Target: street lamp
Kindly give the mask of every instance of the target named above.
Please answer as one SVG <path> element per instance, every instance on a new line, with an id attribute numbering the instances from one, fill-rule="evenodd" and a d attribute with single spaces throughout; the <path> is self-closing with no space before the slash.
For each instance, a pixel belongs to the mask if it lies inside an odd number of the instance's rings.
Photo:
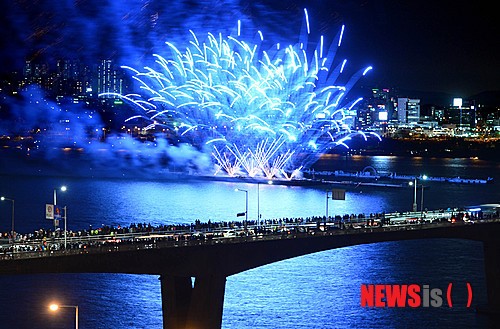
<path id="1" fill-rule="evenodd" d="M 238 191 L 245 192 L 246 196 L 245 220 L 244 227 L 245 231 L 247 229 L 248 213 L 248 190 L 247 190 L 236 188 L 235 191 Z"/>
<path id="2" fill-rule="evenodd" d="M 54 188 L 53 199 L 54 197 L 54 206 L 58 205 L 57 204 L 57 192 L 58 188 Z M 62 186 L 59 188 L 61 192 L 65 192 L 67 189 L 67 187 L 66 186 Z"/>
<path id="3" fill-rule="evenodd" d="M 67 247 L 67 207 L 63 207 L 64 211 L 64 249 L 66 253 Z"/>
<path id="4" fill-rule="evenodd" d="M 424 203 L 424 186 L 422 181 L 421 190 L 421 203 L 420 207 L 421 209 L 421 214 L 420 219 L 422 224 L 423 219 Z M 427 176 L 425 175 L 423 175 L 422 178 L 423 180 L 427 180 Z"/>
<path id="5" fill-rule="evenodd" d="M 417 185 L 418 187 L 417 180 L 419 178 L 415 177 L 414 180 L 414 182 L 409 182 L 410 187 L 411 186 L 414 186 L 414 194 L 412 210 L 413 212 L 417 212 Z M 421 209 L 423 206 L 423 183 L 422 186 L 422 190 Z M 426 175 L 422 175 L 421 180 L 427 180 L 428 176 Z"/>
<path id="6" fill-rule="evenodd" d="M 417 177 L 415 177 L 413 182 L 410 181 L 409 184 L 410 186 L 414 186 L 414 194 L 413 198 L 412 211 L 415 212 L 417 211 Z"/>
<path id="7" fill-rule="evenodd" d="M 258 196 L 257 205 L 257 210 L 258 214 L 257 219 L 257 223 L 259 223 L 260 219 L 260 184 L 262 183 L 258 182 L 257 185 L 258 189 L 257 190 L 257 198 Z M 266 183 L 269 185 L 271 185 L 273 184 L 272 180 L 270 180 Z"/>
<path id="8" fill-rule="evenodd" d="M 53 194 L 54 206 L 54 210 L 55 210 L 57 203 L 57 192 L 58 188 L 54 188 Z M 63 185 L 58 189 L 62 192 L 63 192 L 67 191 L 67 187 Z M 54 232 L 56 229 L 56 220 L 54 217 Z"/>
<path id="9" fill-rule="evenodd" d="M 15 203 L 14 199 L 12 199 L 2 196 L 0 199 L 2 201 L 11 201 L 12 203 L 12 207 L 11 216 L 12 214 L 11 221 L 11 229 L 12 243 L 15 243 L 15 239 L 14 220 Z"/>
<path id="10" fill-rule="evenodd" d="M 75 329 L 79 329 L 78 328 L 79 309 L 77 305 L 65 305 L 51 304 L 49 307 L 49 309 L 53 312 L 59 311 L 57 310 L 60 308 L 74 308 L 75 310 Z"/>
<path id="11" fill-rule="evenodd" d="M 329 193 L 331 191 L 327 190 L 326 193 L 326 207 L 325 224 L 328 220 L 329 214 L 329 209 L 328 200 L 331 198 L 333 201 L 333 193 L 332 191 L 332 195 L 330 198 Z"/>

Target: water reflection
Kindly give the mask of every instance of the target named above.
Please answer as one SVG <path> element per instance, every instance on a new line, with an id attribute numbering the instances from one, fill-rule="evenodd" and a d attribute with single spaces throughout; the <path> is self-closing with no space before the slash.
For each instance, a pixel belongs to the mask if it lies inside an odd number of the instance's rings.
<path id="1" fill-rule="evenodd" d="M 58 204 L 68 207 L 68 224 L 70 229 L 79 229 L 104 225 L 129 225 L 133 223 L 144 222 L 153 224 L 190 223 L 197 219 L 204 221 L 228 221 L 239 220 L 235 214 L 245 211 L 245 197 L 235 192 L 235 188 L 249 190 L 249 219 L 256 220 L 259 206 L 263 219 L 295 217 L 325 216 L 326 204 L 326 188 L 320 189 L 271 185 L 261 185 L 257 194 L 257 185 L 217 182 L 204 182 L 174 183 L 143 181 L 64 179 L 65 183 L 69 188 L 67 192 L 59 197 Z M 50 222 L 43 219 L 44 203 L 51 203 L 53 179 L 40 177 L 31 179 L 28 185 L 35 191 L 44 191 L 27 196 L 25 192 L 28 183 L 21 179 L 7 177 L 2 179 L 9 185 L 9 192 L 16 200 L 16 226 L 19 230 L 30 231 L 40 227 L 51 227 Z M 411 190 L 379 190 L 356 188 L 347 192 L 345 201 L 329 200 L 329 215 L 351 213 L 366 213 L 399 210 L 394 204 L 400 204 L 403 199 L 411 200 Z M 7 221 L 1 221 L 0 230 L 8 230 Z M 0 215 L 8 217 L 7 210 L 2 208 Z"/>
<path id="2" fill-rule="evenodd" d="M 484 278 L 482 270 L 481 246 L 476 243 L 456 240 L 410 241 L 351 247 L 309 255 L 272 264 L 233 276 L 228 278 L 223 319 L 224 328 L 405 328 L 416 322 L 417 327 L 438 328 L 487 328 L 487 321 L 463 309 L 411 310 L 363 309 L 359 307 L 359 287 L 361 283 L 381 282 L 398 283 L 413 282 L 442 284 L 451 280 L 459 282 L 470 281 L 475 289 L 474 303 L 484 302 Z M 197 219 L 204 221 L 237 220 L 236 213 L 244 211 L 244 195 L 234 192 L 235 187 L 249 190 L 249 219 L 256 219 L 258 203 L 263 218 L 324 216 L 326 189 L 231 183 L 209 182 L 176 182 L 106 179 L 13 176 L 0 176 L 0 195 L 8 195 L 16 200 L 16 228 L 22 232 L 29 232 L 42 226 L 49 228 L 52 223 L 44 220 L 44 204 L 52 202 L 53 186 L 68 185 L 68 191 L 58 197 L 58 204 L 68 206 L 68 227 L 73 230 L 103 225 L 128 225 L 139 222 L 155 224 L 190 223 Z M 14 328 L 30 328 L 35 324 L 47 328 L 67 328 L 72 319 L 49 317 L 41 306 L 48 300 L 56 297 L 80 306 L 82 328 L 162 328 L 160 286 L 157 276 L 133 275 L 82 274 L 2 277 L 0 322 Z M 378 170 L 412 174 L 425 170 L 425 174 L 435 176 L 496 177 L 495 185 L 460 185 L 429 182 L 425 194 L 425 206 L 430 209 L 499 202 L 499 163 L 484 162 L 467 160 L 384 158 L 351 157 L 346 160 L 350 170 L 361 170 L 370 164 Z M 410 188 L 379 189 L 358 187 L 348 190 L 345 201 L 329 201 L 329 214 L 365 213 L 411 209 L 414 191 Z M 10 230 L 10 208 L 0 204 L 0 232 Z M 346 162 L 331 161 L 324 167 L 344 169 Z"/>
<path id="3" fill-rule="evenodd" d="M 461 240 L 444 240 L 392 242 L 350 247 L 317 253 L 283 261 L 247 271 L 228 278 L 224 308 L 223 328 L 406 328 L 410 327 L 443 328 L 488 328 L 488 318 L 477 318 L 473 311 L 464 308 L 414 309 L 377 309 L 361 308 L 359 293 L 361 283 L 412 283 L 429 284 L 435 287 L 445 287 L 449 281 L 462 284 L 467 280 L 472 283 L 477 294 L 474 298 L 476 303 L 485 303 L 483 271 L 478 271 L 482 266 L 482 247 L 480 243 L 465 243 Z M 468 263 L 457 264 L 449 254 L 438 252 L 444 249 L 463 250 L 462 257 L 469 259 Z M 458 291 L 455 296 L 457 304 L 465 305 L 466 297 Z"/>

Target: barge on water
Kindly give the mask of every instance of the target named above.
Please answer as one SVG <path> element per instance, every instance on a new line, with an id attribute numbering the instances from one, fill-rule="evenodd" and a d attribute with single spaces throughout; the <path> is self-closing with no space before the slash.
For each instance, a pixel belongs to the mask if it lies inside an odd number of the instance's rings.
<path id="1" fill-rule="evenodd" d="M 393 173 L 380 173 L 371 167 L 370 170 L 366 170 L 366 167 L 363 171 L 355 172 L 348 172 L 340 170 L 332 171 L 319 171 L 309 170 L 303 172 L 314 179 L 330 177 L 334 177 L 349 178 L 362 181 L 371 180 L 387 179 L 396 180 L 402 180 L 411 181 L 415 179 L 423 180 L 423 176 L 405 175 Z M 450 177 L 438 177 L 428 176 L 424 179 L 430 181 L 465 184 L 486 184 L 493 183 L 494 179 L 491 177 L 484 179 L 476 178 Z"/>

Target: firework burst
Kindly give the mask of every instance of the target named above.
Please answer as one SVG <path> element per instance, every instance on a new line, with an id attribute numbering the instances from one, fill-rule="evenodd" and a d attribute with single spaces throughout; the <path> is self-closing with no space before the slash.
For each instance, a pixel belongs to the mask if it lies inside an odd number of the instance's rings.
<path id="1" fill-rule="evenodd" d="M 308 49 L 309 20 L 305 9 L 305 20 L 307 31 L 296 45 L 284 45 L 277 43 L 264 51 L 264 38 L 261 30 L 249 41 L 241 37 L 240 22 L 236 34 L 227 36 L 209 33 L 204 42 L 192 31 L 188 46 L 181 50 L 171 42 L 167 42 L 165 55 L 154 54 L 156 68 L 146 67 L 141 71 L 128 67 L 142 92 L 136 94 L 116 95 L 133 104 L 141 113 L 128 119 L 144 118 L 151 123 L 145 129 L 154 129 L 159 125 L 175 131 L 184 140 L 200 149 L 210 150 L 217 168 L 215 172 L 225 171 L 230 176 L 239 175 L 292 178 L 301 168 L 309 165 L 330 148 L 337 146 L 348 147 L 346 143 L 353 135 L 360 135 L 366 139 L 368 134 L 351 131 L 344 121 L 346 111 L 351 109 L 361 98 L 351 102 L 345 102 L 345 95 L 357 81 L 371 69 L 370 67 L 357 71 L 343 86 L 337 83 L 345 68 L 346 60 L 334 64 L 335 54 L 342 41 L 344 26 L 326 52 L 322 35 L 315 49 Z"/>

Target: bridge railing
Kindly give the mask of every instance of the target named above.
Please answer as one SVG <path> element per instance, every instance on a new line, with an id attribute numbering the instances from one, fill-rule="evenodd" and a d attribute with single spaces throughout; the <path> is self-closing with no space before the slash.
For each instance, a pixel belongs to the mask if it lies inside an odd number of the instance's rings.
<path id="1" fill-rule="evenodd" d="M 351 234 L 367 234 L 375 232 L 386 232 L 406 230 L 421 230 L 439 227 L 450 227 L 464 225 L 477 225 L 482 223 L 499 222 L 498 218 L 477 222 L 473 224 L 463 222 L 457 223 L 441 223 L 394 225 L 344 229 L 334 228 L 323 223 L 315 224 L 313 228 L 310 224 L 304 225 L 288 225 L 282 226 L 280 231 L 276 231 L 269 234 L 256 234 L 250 235 L 244 231 L 239 232 L 242 236 L 232 236 L 228 237 L 212 235 L 194 237 L 186 231 L 176 236 L 172 234 L 162 234 L 155 232 L 144 234 L 126 234 L 118 236 L 102 236 L 98 239 L 73 239 L 69 249 L 62 249 L 38 251 L 30 251 L 29 246 L 37 245 L 38 241 L 25 245 L 17 245 L 17 247 L 26 247 L 26 251 L 13 250 L 13 251 L 0 253 L 0 261 L 35 258 L 68 256 L 84 254 L 97 254 L 141 250 L 180 247 L 205 246 L 217 244 L 247 243 L 261 241 L 283 239 L 292 239 Z M 59 239 L 49 242 L 55 245 L 61 246 L 63 240 Z M 74 249 L 75 241 L 81 243 Z"/>

